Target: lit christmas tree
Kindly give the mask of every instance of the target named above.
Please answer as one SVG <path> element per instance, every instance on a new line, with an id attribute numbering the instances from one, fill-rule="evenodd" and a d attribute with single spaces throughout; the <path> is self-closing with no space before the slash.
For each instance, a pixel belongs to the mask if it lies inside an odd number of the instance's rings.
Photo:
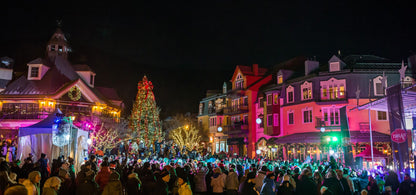
<path id="1" fill-rule="evenodd" d="M 145 146 L 148 147 L 158 138 L 162 136 L 161 127 L 159 117 L 160 110 L 157 108 L 153 91 L 153 87 L 152 82 L 148 80 L 145 75 L 142 80 L 138 84 L 138 92 L 133 106 L 132 113 L 130 119 L 130 127 L 139 140 L 144 142 Z"/>

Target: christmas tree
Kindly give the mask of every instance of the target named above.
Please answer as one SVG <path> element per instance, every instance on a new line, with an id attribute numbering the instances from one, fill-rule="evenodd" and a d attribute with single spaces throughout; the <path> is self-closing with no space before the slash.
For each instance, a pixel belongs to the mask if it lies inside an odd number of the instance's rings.
<path id="1" fill-rule="evenodd" d="M 137 138 L 141 141 L 143 141 L 146 147 L 149 147 L 157 138 L 162 136 L 161 128 L 160 123 L 159 116 L 160 110 L 157 108 L 153 91 L 153 87 L 152 82 L 148 80 L 145 75 L 142 80 L 138 84 L 138 92 L 133 107 L 130 119 L 130 127 Z"/>

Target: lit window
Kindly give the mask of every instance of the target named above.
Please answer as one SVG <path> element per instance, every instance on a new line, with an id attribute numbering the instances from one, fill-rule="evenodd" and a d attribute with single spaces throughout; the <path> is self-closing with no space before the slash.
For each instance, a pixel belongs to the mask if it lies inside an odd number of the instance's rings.
<path id="1" fill-rule="evenodd" d="M 278 97 L 278 93 L 274 93 L 273 96 L 273 103 L 274 105 L 278 105 L 279 104 L 278 99 L 279 101 Z"/>
<path id="2" fill-rule="evenodd" d="M 305 82 L 305 83 L 301 85 L 302 95 L 302 100 L 307 100 L 312 99 L 312 83 L 308 82 Z"/>
<path id="3" fill-rule="evenodd" d="M 381 111 L 377 111 L 377 119 L 380 120 L 387 120 L 387 112 Z"/>
<path id="4" fill-rule="evenodd" d="M 39 67 L 31 67 L 30 77 L 38 77 L 39 75 Z"/>
<path id="5" fill-rule="evenodd" d="M 345 85 L 346 81 L 345 79 L 339 80 L 332 78 L 330 80 L 326 81 L 321 81 L 320 83 L 321 87 L 322 95 L 321 99 L 326 100 L 342 99 L 346 97 L 345 94 L 345 89 L 346 89 Z"/>
<path id="6" fill-rule="evenodd" d="M 277 83 L 279 84 L 283 83 L 283 76 L 282 75 L 278 75 Z"/>

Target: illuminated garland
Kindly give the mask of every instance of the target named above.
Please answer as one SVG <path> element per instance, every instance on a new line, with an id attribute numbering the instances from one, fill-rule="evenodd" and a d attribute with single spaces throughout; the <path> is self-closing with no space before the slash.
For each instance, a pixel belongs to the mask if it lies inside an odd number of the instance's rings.
<path id="1" fill-rule="evenodd" d="M 69 98 L 73 101 L 78 101 L 81 97 L 81 92 L 78 88 L 74 86 L 74 87 L 71 88 L 68 93 Z M 75 96 L 74 96 L 73 92 L 74 93 L 75 90 Z"/>

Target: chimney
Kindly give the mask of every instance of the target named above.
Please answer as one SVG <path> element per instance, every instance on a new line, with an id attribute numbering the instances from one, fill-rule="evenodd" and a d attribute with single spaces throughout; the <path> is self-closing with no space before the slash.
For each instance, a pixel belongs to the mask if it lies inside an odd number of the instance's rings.
<path id="1" fill-rule="evenodd" d="M 311 72 L 319 68 L 319 62 L 315 60 L 309 60 L 309 59 L 305 61 L 305 76 L 309 75 Z"/>
<path id="2" fill-rule="evenodd" d="M 258 64 L 253 64 L 252 66 L 252 70 L 255 76 L 258 76 L 259 72 L 258 71 Z"/>

